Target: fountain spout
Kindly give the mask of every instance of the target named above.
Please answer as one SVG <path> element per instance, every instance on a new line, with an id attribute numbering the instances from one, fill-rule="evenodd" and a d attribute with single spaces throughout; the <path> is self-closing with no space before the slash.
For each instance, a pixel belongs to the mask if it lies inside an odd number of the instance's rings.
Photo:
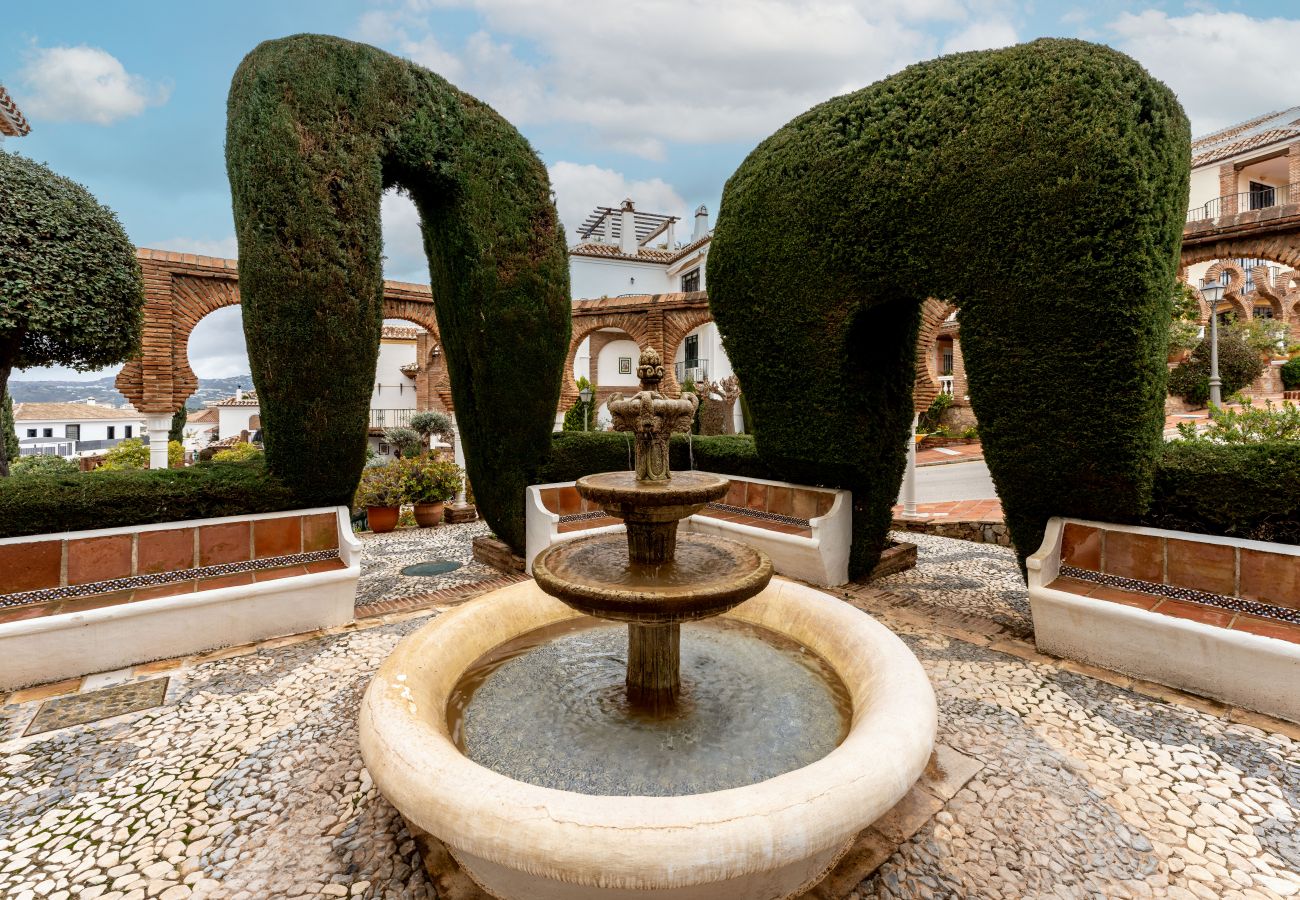
<path id="1" fill-rule="evenodd" d="M 635 442 L 635 473 L 638 482 L 665 482 L 671 479 L 669 460 L 669 443 L 672 432 L 689 433 L 699 402 L 695 394 L 687 394 L 678 400 L 667 397 L 658 390 L 665 372 L 660 354 L 651 346 L 640 353 L 638 369 L 641 390 L 626 400 L 621 393 L 614 393 L 607 402 L 616 431 L 632 432 Z"/>

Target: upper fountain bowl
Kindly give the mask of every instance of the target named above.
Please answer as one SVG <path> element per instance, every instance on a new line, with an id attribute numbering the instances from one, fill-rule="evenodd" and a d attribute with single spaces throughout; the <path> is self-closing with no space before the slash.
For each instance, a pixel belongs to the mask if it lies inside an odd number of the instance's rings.
<path id="1" fill-rule="evenodd" d="M 730 483 L 728 479 L 713 474 L 694 471 L 676 472 L 666 481 L 638 481 L 634 471 L 620 471 L 595 474 L 582 477 L 576 483 L 577 492 L 589 501 L 600 505 L 611 515 L 625 520 L 630 518 L 659 522 L 677 521 L 694 514 L 710 502 L 720 499 L 726 494 Z"/>

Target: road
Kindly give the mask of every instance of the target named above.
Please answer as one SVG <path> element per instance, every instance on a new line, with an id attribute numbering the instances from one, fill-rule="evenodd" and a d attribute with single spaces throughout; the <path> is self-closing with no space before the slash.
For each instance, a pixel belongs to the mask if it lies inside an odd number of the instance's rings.
<path id="1" fill-rule="evenodd" d="M 995 499 L 997 495 L 986 465 L 982 459 L 969 462 L 921 467 L 917 468 L 917 502 L 921 504 L 957 500 Z"/>

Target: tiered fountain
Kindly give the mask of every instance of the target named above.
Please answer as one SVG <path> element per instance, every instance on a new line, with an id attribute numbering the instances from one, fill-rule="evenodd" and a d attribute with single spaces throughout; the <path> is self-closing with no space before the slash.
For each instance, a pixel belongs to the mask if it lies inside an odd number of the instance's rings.
<path id="1" fill-rule="evenodd" d="M 534 560 L 535 580 L 501 589 L 433 620 L 401 643 L 379 670 L 363 702 L 360 728 L 363 757 L 377 785 L 420 840 L 428 868 L 450 895 L 455 878 L 468 876 L 491 896 L 521 900 L 783 898 L 799 896 L 824 876 L 861 831 L 899 800 L 921 773 L 933 745 L 936 713 L 933 693 L 920 665 L 903 643 L 875 620 L 826 593 L 772 576 L 770 559 L 740 542 L 678 531 L 679 523 L 726 493 L 728 480 L 708 473 L 668 471 L 668 437 L 689 427 L 697 401 L 667 398 L 657 390 L 664 367 L 651 349 L 640 359 L 641 392 L 608 401 L 616 426 L 636 437 L 636 470 L 580 478 L 577 491 L 626 523 L 626 536 L 608 532 L 555 545 Z"/>

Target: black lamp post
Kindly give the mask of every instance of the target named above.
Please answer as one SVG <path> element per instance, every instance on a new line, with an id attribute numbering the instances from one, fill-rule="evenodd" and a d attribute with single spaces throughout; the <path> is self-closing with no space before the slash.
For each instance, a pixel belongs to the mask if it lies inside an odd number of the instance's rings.
<path id="1" fill-rule="evenodd" d="M 589 431 L 590 405 L 595 393 L 588 387 L 584 387 L 579 392 L 579 396 L 584 405 L 584 431 Z"/>

